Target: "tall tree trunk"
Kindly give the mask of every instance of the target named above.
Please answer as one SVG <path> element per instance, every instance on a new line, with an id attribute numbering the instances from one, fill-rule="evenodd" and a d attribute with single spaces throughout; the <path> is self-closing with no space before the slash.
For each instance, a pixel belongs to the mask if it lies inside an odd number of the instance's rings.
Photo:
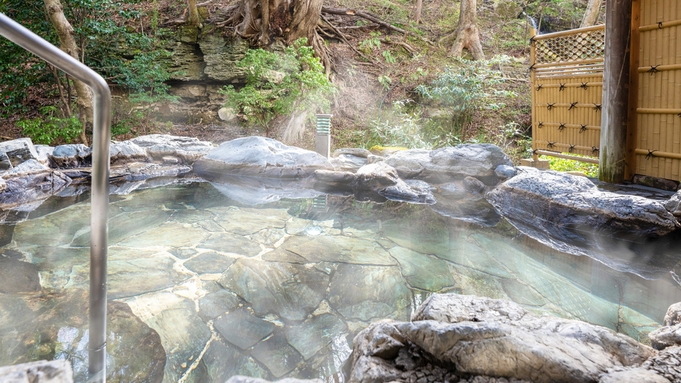
<path id="1" fill-rule="evenodd" d="M 418 25 L 421 21 L 421 17 L 422 11 L 423 0 L 417 0 L 416 2 L 415 17 L 415 21 Z"/>
<path id="2" fill-rule="evenodd" d="M 201 18 L 198 11 L 196 0 L 188 0 L 188 13 L 187 24 L 191 26 L 197 27 L 201 27 Z"/>
<path id="3" fill-rule="evenodd" d="M 298 39 L 304 37 L 308 39 L 308 43 L 314 48 L 316 53 L 328 71 L 331 68 L 327 50 L 322 39 L 317 33 L 316 28 L 320 19 L 323 0 L 241 0 L 240 5 L 236 10 L 240 16 L 237 20 L 238 24 L 234 29 L 240 36 L 250 39 L 255 45 L 266 46 L 276 39 L 280 39 L 289 44 Z"/>
<path id="4" fill-rule="evenodd" d="M 60 40 L 60 48 L 65 52 L 77 60 L 79 60 L 78 46 L 75 40 L 73 28 L 64 15 L 63 8 L 60 0 L 44 0 L 46 12 Z M 79 108 L 79 118 L 83 125 L 80 138 L 84 145 L 88 145 L 86 134 L 86 126 L 92 126 L 93 118 L 93 96 L 89 88 L 82 82 L 73 78 L 74 87 L 77 94 L 77 104 Z"/>
<path id="5" fill-rule="evenodd" d="M 463 54 L 463 48 L 467 49 L 471 54 L 475 60 L 484 60 L 485 57 L 480 40 L 479 33 L 476 23 L 476 0 L 461 0 L 459 21 L 455 33 L 457 37 L 453 44 L 451 51 L 452 55 L 459 57 Z"/>
<path id="6" fill-rule="evenodd" d="M 582 22 L 580 27 L 587 27 L 595 25 L 599 15 L 602 3 L 602 0 L 589 0 L 586 8 Z"/>

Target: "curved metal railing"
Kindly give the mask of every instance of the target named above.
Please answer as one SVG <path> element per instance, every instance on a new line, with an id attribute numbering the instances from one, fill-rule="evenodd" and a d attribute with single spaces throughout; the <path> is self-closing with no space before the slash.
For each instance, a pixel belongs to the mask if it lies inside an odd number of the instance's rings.
<path id="1" fill-rule="evenodd" d="M 0 12 L 0 34 L 15 43 L 89 86 L 94 94 L 93 147 L 92 185 L 91 196 L 91 235 L 90 258 L 89 332 L 89 382 L 104 382 L 106 374 L 106 283 L 108 239 L 108 201 L 109 155 L 111 112 L 111 97 L 110 90 L 105 80 L 93 70 L 14 21 Z"/>

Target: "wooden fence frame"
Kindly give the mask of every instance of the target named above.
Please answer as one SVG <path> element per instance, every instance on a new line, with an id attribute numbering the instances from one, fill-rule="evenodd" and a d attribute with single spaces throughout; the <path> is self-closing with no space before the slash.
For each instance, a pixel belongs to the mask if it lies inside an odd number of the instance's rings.
<path id="1" fill-rule="evenodd" d="M 533 34 L 531 38 L 530 67 L 532 102 L 532 127 L 533 157 L 536 162 L 539 154 L 593 163 L 599 163 L 598 157 L 600 148 L 600 129 L 605 41 L 605 25 L 596 26 L 540 35 Z M 572 153 L 588 156 L 582 157 L 571 155 Z"/>

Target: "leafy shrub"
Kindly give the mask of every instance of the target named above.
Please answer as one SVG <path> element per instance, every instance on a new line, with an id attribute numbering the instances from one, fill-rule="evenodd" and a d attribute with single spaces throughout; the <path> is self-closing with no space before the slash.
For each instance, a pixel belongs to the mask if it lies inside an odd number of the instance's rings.
<path id="1" fill-rule="evenodd" d="M 327 78 L 321 63 L 314 55 L 313 49 L 306 45 L 308 39 L 302 38 L 280 53 L 272 52 L 261 49 L 249 50 L 238 65 L 247 69 L 246 85 L 238 90 L 232 85 L 227 86 L 220 91 L 227 95 L 226 106 L 241 113 L 249 126 L 263 126 L 268 132 L 272 121 L 276 116 L 303 112 L 326 111 L 330 110 L 330 102 L 328 98 L 336 89 Z"/>
<path id="2" fill-rule="evenodd" d="M 34 143 L 41 144 L 50 145 L 57 142 L 71 142 L 77 138 L 81 132 L 82 126 L 81 122 L 75 117 L 62 118 L 54 116 L 58 109 L 54 106 L 46 106 L 39 109 L 43 117 L 33 119 L 21 120 L 16 123 L 22 130 L 23 135 L 31 138 Z"/>
<path id="3" fill-rule="evenodd" d="M 573 160 L 549 156 L 540 156 L 540 159 L 547 160 L 549 161 L 550 169 L 561 172 L 574 171 L 584 173 L 588 177 L 597 178 L 599 173 L 599 166 L 596 164 Z M 572 153 L 563 153 L 573 156 L 579 156 Z"/>
<path id="4" fill-rule="evenodd" d="M 418 148 L 428 148 L 431 146 L 422 136 L 418 115 L 414 113 L 408 113 L 405 108 L 412 100 L 393 102 L 393 107 L 388 111 L 383 113 L 378 117 L 371 121 L 363 146 L 368 149 L 375 146 L 397 147 Z"/>
<path id="5" fill-rule="evenodd" d="M 499 69 L 499 65 L 510 65 L 513 59 L 509 56 L 501 55 L 488 60 L 471 61 L 463 59 L 457 59 L 458 67 L 448 67 L 434 80 L 428 85 L 419 85 L 415 91 L 426 100 L 431 100 L 433 106 L 446 107 L 451 113 L 448 127 L 432 123 L 429 127 L 430 135 L 439 136 L 440 146 L 452 144 L 451 138 L 459 135 L 473 119 L 474 113 L 482 111 L 497 111 L 504 108 L 506 100 L 518 96 L 515 92 L 503 89 L 504 79 L 503 72 Z"/>

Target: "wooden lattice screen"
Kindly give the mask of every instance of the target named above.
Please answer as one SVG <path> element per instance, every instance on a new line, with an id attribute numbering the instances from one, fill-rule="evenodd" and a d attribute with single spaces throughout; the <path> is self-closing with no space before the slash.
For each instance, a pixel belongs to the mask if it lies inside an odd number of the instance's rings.
<path id="1" fill-rule="evenodd" d="M 605 27 L 602 25 L 549 34 L 534 36 L 531 41 L 531 67 L 533 142 L 534 153 L 571 158 L 570 154 L 586 155 L 592 158 L 574 158 L 589 162 L 598 162 L 600 143 L 601 108 L 605 38 Z"/>
<path id="2" fill-rule="evenodd" d="M 635 142 L 634 146 L 635 160 L 635 173 L 650 176 L 675 180 L 681 180 L 681 16 L 681 0 L 642 0 L 640 8 L 640 21 L 638 41 L 639 47 L 632 47 L 632 54 L 638 53 L 638 93 Z"/>

